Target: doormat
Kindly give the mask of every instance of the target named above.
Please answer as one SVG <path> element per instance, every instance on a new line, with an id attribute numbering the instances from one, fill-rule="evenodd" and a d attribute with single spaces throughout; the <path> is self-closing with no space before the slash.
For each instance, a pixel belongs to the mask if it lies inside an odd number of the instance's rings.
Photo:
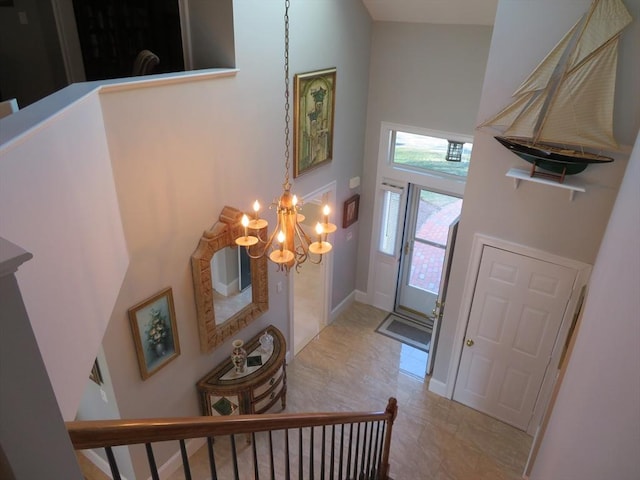
<path id="1" fill-rule="evenodd" d="M 430 348 L 431 336 L 431 329 L 427 327 L 393 313 L 390 313 L 377 328 L 376 332 L 394 339 L 413 347 L 419 349 L 428 353 Z"/>

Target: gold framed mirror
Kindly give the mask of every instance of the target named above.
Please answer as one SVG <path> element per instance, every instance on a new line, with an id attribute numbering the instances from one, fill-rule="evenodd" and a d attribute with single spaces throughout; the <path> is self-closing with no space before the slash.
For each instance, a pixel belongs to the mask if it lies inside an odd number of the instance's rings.
<path id="1" fill-rule="evenodd" d="M 257 259 L 248 257 L 241 247 L 236 246 L 234 239 L 241 234 L 243 228 L 240 222 L 243 212 L 225 205 L 216 223 L 210 230 L 204 232 L 194 253 L 191 258 L 194 292 L 196 303 L 201 352 L 208 352 L 245 327 L 251 322 L 268 310 L 268 270 L 266 256 Z M 266 237 L 266 227 L 254 233 L 263 241 Z M 237 260 L 235 269 L 234 258 Z"/>

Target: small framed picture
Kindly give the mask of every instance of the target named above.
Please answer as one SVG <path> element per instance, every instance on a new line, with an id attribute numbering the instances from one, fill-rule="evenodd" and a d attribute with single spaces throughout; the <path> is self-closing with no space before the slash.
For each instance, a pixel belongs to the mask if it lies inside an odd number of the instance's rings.
<path id="1" fill-rule="evenodd" d="M 359 208 L 359 201 L 360 195 L 356 194 L 351 197 L 344 202 L 343 211 L 343 228 L 347 228 L 358 220 Z"/>
<path id="2" fill-rule="evenodd" d="M 336 72 L 336 68 L 322 70 L 294 75 L 294 178 L 331 160 L 333 143 Z"/>
<path id="3" fill-rule="evenodd" d="M 93 381 L 98 385 L 102 385 L 103 384 L 103 380 L 97 358 L 96 358 L 93 365 L 89 378 Z"/>
<path id="4" fill-rule="evenodd" d="M 143 380 L 148 378 L 176 358 L 180 353 L 178 334 L 176 323 L 174 306 L 171 287 L 169 287 L 134 306 L 128 310 L 141 376 Z"/>

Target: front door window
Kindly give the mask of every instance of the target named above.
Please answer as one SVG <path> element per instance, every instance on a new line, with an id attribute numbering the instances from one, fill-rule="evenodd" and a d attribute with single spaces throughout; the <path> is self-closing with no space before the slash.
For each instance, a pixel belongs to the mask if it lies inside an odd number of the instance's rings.
<path id="1" fill-rule="evenodd" d="M 396 301 L 396 310 L 431 326 L 433 325 L 433 312 L 436 306 L 445 264 L 445 254 L 450 226 L 458 220 L 462 206 L 462 198 L 438 193 L 413 185 L 410 190 L 405 231 Z"/>

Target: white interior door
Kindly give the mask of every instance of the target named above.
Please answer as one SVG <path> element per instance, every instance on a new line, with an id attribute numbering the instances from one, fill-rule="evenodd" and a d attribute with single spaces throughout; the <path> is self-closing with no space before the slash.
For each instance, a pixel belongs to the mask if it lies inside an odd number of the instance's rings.
<path id="1" fill-rule="evenodd" d="M 574 269 L 485 245 L 483 251 L 474 294 L 453 399 L 490 415 L 525 431 L 530 422 L 538 395 L 578 272 Z"/>

